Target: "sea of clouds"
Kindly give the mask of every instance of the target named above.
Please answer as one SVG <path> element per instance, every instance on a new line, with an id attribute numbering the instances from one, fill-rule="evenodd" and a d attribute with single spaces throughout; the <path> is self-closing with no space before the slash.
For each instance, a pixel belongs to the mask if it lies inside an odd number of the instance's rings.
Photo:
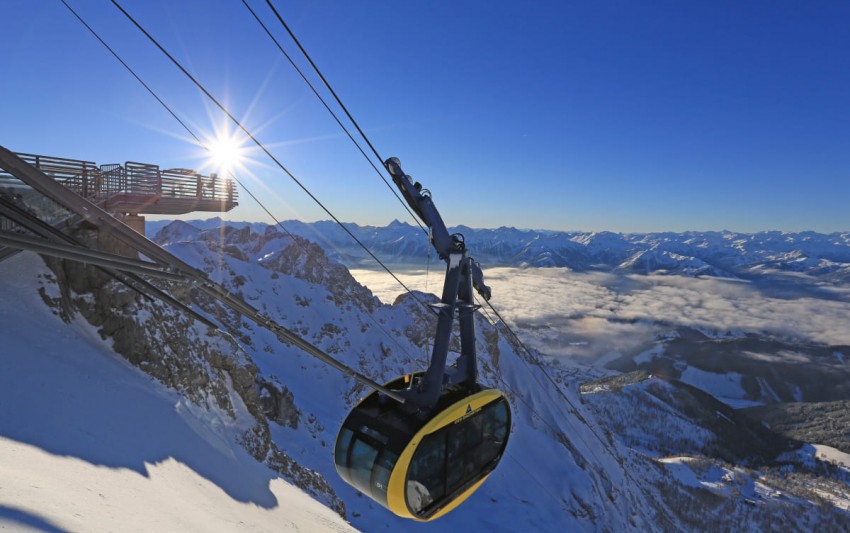
<path id="1" fill-rule="evenodd" d="M 801 279 L 780 283 L 713 278 L 695 278 L 672 275 L 641 275 L 601 273 L 578 273 L 562 268 L 491 268 L 485 270 L 485 281 L 493 289 L 492 303 L 504 318 L 521 332 L 524 341 L 544 353 L 555 356 L 595 357 L 637 350 L 658 337 L 684 325 L 717 335 L 739 335 L 750 332 L 827 344 L 850 345 L 850 289 L 818 285 L 813 280 Z M 352 270 L 354 276 L 384 302 L 391 303 L 404 289 L 384 271 Z M 443 271 L 415 269 L 395 272 L 410 289 L 441 294 Z"/>

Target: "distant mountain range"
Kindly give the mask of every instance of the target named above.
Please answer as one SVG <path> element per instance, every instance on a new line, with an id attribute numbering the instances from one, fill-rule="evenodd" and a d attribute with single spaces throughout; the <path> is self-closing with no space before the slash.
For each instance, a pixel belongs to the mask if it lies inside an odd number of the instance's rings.
<path id="1" fill-rule="evenodd" d="M 773 273 L 803 273 L 838 283 L 850 280 L 850 232 L 832 233 L 769 231 L 749 234 L 726 231 L 715 232 L 653 233 L 565 232 L 508 228 L 480 229 L 459 226 L 450 228 L 450 232 L 462 234 L 473 256 L 487 266 L 546 267 L 563 267 L 578 271 L 617 271 L 621 272 L 677 274 L 690 276 L 755 277 Z M 364 226 L 348 223 L 344 226 L 381 259 L 390 263 L 421 263 L 428 254 L 427 236 L 421 228 L 397 221 L 384 227 Z M 320 243 L 332 259 L 340 260 L 348 265 L 366 260 L 368 256 L 340 226 L 331 221 L 314 222 L 286 221 L 281 224 L 287 231 Z M 223 225 L 219 218 L 190 222 L 196 229 L 209 229 Z M 226 222 L 233 227 L 251 226 L 252 231 L 262 232 L 267 224 Z M 148 222 L 147 234 L 154 236 L 168 221 Z"/>

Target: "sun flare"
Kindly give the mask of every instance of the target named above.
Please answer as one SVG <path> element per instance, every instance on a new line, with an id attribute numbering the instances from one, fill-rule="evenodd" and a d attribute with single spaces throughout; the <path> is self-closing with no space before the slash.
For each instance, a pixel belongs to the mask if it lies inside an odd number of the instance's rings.
<path id="1" fill-rule="evenodd" d="M 231 171 L 243 164 L 245 159 L 244 148 L 240 142 L 235 137 L 227 135 L 219 135 L 209 143 L 210 165 L 220 172 L 226 172 Z"/>

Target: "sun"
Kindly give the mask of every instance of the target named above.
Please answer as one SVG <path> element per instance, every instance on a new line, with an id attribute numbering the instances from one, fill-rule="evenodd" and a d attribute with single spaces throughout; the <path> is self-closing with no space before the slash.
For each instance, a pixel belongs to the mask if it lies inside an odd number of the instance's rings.
<path id="1" fill-rule="evenodd" d="M 218 133 L 207 145 L 209 153 L 209 165 L 221 173 L 226 173 L 231 172 L 235 169 L 244 165 L 245 161 L 245 149 L 243 143 L 233 135 L 225 133 Z"/>

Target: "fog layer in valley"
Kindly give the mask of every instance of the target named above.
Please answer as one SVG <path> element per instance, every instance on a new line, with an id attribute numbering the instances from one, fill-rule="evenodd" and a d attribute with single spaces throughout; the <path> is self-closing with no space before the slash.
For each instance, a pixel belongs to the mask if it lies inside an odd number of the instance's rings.
<path id="1" fill-rule="evenodd" d="M 614 351 L 626 352 L 638 349 L 647 342 L 677 327 L 686 326 L 721 335 L 738 335 L 748 332 L 761 333 L 826 344 L 850 344 L 850 290 L 818 286 L 806 279 L 752 282 L 739 280 L 661 275 L 626 275 L 602 273 L 578 273 L 562 268 L 492 268 L 485 270 L 485 281 L 493 290 L 492 303 L 505 319 L 522 331 L 524 341 L 545 353 L 558 356 L 598 357 Z M 384 302 L 391 303 L 404 289 L 384 271 L 353 270 L 354 276 Z M 425 270 L 402 270 L 395 273 L 410 289 L 441 294 L 444 270 L 440 267 L 426 274 Z"/>

